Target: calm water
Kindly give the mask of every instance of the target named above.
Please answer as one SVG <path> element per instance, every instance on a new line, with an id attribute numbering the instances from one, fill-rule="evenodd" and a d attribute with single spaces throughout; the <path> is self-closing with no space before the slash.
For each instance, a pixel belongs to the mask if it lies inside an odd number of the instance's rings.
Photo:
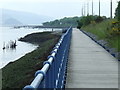
<path id="1" fill-rule="evenodd" d="M 12 62 L 23 56 L 27 53 L 32 51 L 38 47 L 38 46 L 28 43 L 18 41 L 19 38 L 22 37 L 23 37 L 28 34 L 36 32 L 41 32 L 46 31 L 46 30 L 46 29 L 31 29 L 24 28 L 18 29 L 14 29 L 10 27 L 0 27 L 0 68 L 4 67 L 6 65 L 10 62 Z M 4 44 L 4 41 L 6 46 L 9 41 L 10 43 L 10 40 L 15 41 L 15 40 L 17 41 L 17 45 L 16 49 L 7 49 L 3 50 L 2 47 L 3 49 L 3 42 Z M 47 29 L 47 30 L 48 31 L 51 31 L 51 29 Z"/>

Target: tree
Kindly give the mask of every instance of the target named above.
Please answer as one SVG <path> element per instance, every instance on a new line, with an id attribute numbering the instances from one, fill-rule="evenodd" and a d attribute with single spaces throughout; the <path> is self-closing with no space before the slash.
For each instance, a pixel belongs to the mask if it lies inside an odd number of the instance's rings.
<path id="1" fill-rule="evenodd" d="M 81 29 L 81 28 L 83 25 L 84 24 L 80 21 L 77 21 L 78 25 L 77 28 L 80 29 Z"/>
<path id="2" fill-rule="evenodd" d="M 117 9 L 116 7 L 115 15 L 119 22 L 120 22 L 120 0 L 118 3 Z"/>

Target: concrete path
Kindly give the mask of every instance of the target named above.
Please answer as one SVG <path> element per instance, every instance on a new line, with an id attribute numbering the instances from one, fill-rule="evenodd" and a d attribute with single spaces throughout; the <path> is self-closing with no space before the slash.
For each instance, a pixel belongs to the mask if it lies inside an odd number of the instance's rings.
<path id="1" fill-rule="evenodd" d="M 106 51 L 100 46 L 93 41 L 88 37 L 80 31 L 79 30 L 74 28 L 72 34 L 71 44 L 69 56 L 68 69 L 67 77 L 66 88 L 118 88 L 118 61 L 113 57 Z"/>

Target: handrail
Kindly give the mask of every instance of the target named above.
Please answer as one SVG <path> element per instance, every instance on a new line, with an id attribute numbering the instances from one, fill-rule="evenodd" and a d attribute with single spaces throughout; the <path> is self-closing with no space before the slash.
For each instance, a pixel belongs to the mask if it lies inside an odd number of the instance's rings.
<path id="1" fill-rule="evenodd" d="M 72 29 L 72 27 L 70 27 L 66 32 L 66 33 L 62 35 L 59 41 L 55 46 L 53 49 L 53 51 L 52 51 L 50 56 L 48 56 L 48 60 L 43 63 L 43 66 L 41 70 L 39 70 L 35 73 L 35 77 L 31 84 L 24 87 L 23 90 L 33 90 L 39 88 L 64 88 L 65 81 L 66 75 L 65 76 L 66 72 L 66 71 L 68 59 L 67 60 L 69 51 L 71 37 Z"/>

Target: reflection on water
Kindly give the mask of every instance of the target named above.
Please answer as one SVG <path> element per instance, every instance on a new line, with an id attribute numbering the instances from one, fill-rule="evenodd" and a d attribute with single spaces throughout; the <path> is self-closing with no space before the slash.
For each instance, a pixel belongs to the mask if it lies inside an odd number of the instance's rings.
<path id="1" fill-rule="evenodd" d="M 21 57 L 27 53 L 32 51 L 37 48 L 37 46 L 32 44 L 18 41 L 19 38 L 22 37 L 23 37 L 28 34 L 36 32 L 42 32 L 46 29 L 29 29 L 25 28 L 15 29 L 8 27 L 0 27 L 0 68 L 4 67 L 4 66 L 10 62 L 14 61 Z M 11 39 L 12 41 L 16 40 L 16 44 L 17 44 L 16 48 L 12 48 L 4 49 L 3 51 L 4 42 L 5 44 L 5 45 L 9 43 Z M 47 31 L 51 31 L 51 29 L 47 29 Z"/>

